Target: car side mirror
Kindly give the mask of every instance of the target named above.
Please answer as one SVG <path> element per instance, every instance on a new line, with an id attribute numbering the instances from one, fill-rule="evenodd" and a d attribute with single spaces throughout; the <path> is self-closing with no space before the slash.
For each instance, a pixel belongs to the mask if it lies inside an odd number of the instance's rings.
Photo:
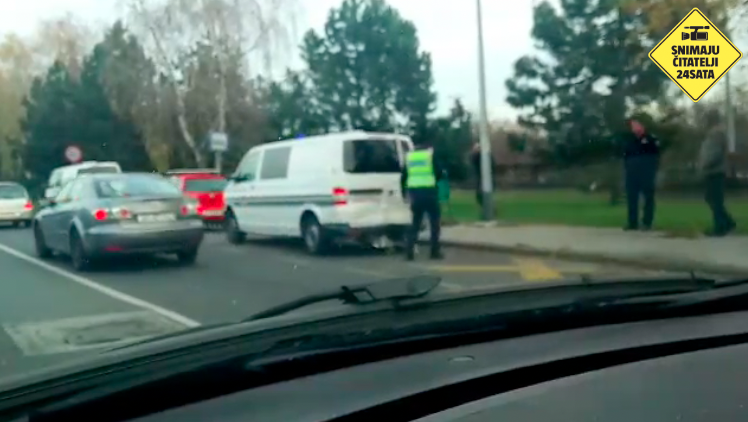
<path id="1" fill-rule="evenodd" d="M 53 200 L 58 194 L 59 192 L 59 188 L 55 187 L 48 187 L 45 191 L 44 195 L 45 199 L 49 200 Z"/>

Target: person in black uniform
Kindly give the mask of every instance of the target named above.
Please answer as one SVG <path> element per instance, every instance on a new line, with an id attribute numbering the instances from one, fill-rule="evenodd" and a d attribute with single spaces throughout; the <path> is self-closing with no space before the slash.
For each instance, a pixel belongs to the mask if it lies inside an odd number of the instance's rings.
<path id="1" fill-rule="evenodd" d="M 660 147 L 659 139 L 647 131 L 643 125 L 636 119 L 627 120 L 629 130 L 624 137 L 624 146 L 623 153 L 628 214 L 628 220 L 624 230 L 639 230 L 639 197 L 642 196 L 644 200 L 644 206 L 641 224 L 643 230 L 650 230 L 653 223 L 655 208 L 655 190 L 656 178 L 659 165 Z"/>
<path id="2" fill-rule="evenodd" d="M 405 200 L 409 200 L 412 213 L 412 222 L 406 238 L 406 260 L 414 260 L 415 246 L 423 222 L 424 214 L 428 215 L 430 232 L 430 259 L 443 259 L 440 242 L 441 211 L 437 183 L 442 179 L 444 172 L 440 164 L 433 156 L 433 148 L 427 141 L 416 146 L 415 150 L 408 153 L 405 164 L 402 169 L 401 178 L 401 191 Z"/>

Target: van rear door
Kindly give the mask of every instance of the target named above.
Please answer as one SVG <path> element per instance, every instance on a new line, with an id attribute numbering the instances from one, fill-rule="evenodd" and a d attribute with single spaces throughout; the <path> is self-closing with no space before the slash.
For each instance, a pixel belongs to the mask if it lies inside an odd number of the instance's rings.
<path id="1" fill-rule="evenodd" d="M 362 139 L 346 140 L 343 145 L 343 165 L 345 186 L 340 186 L 347 190 L 348 202 L 343 213 L 348 223 L 353 227 L 365 227 L 409 224 L 410 220 L 409 206 L 403 201 L 400 186 L 400 179 L 403 157 L 406 152 L 402 148 L 410 144 L 397 138 L 384 137 L 380 138 L 371 137 Z"/>

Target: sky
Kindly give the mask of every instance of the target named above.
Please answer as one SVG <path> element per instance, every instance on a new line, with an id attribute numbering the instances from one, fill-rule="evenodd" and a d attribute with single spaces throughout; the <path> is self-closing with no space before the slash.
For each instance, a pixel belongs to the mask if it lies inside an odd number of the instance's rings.
<path id="1" fill-rule="evenodd" d="M 389 4 L 399 10 L 402 16 L 414 22 L 417 28 L 422 49 L 432 54 L 435 88 L 439 97 L 439 111 L 446 111 L 455 97 L 461 98 L 470 110 L 477 111 L 479 103 L 478 61 L 476 5 L 474 1 L 463 1 L 388 0 Z M 505 103 L 506 91 L 503 83 L 511 74 L 512 65 L 516 59 L 532 51 L 532 44 L 529 36 L 531 25 L 532 0 L 498 1 L 482 0 L 488 113 L 492 119 L 513 119 L 517 114 Z M 84 21 L 94 25 L 104 25 L 120 17 L 121 9 L 117 0 L 35 0 L 31 1 L 0 1 L 0 34 L 11 31 L 25 36 L 33 33 L 40 20 L 55 18 L 68 13 L 73 13 Z M 311 28 L 322 29 L 329 9 L 340 4 L 342 0 L 299 0 L 300 11 L 294 30 L 298 45 L 304 32 Z M 289 53 L 288 64 L 294 66 L 299 62 Z"/>
<path id="2" fill-rule="evenodd" d="M 475 0 L 457 0 L 429 2 L 425 0 L 388 0 L 389 4 L 398 9 L 401 15 L 415 23 L 422 49 L 431 53 L 435 86 L 439 98 L 438 111 L 445 112 L 456 97 L 462 99 L 468 109 L 476 113 L 479 105 L 477 30 Z M 488 113 L 491 120 L 514 120 L 518 113 L 506 104 L 505 80 L 511 76 L 513 63 L 521 56 L 534 53 L 530 36 L 533 0 L 518 0 L 508 1 L 482 0 Z M 73 13 L 87 23 L 104 27 L 122 15 L 121 0 L 46 0 L 18 1 L 2 0 L 0 4 L 0 32 L 15 32 L 25 36 L 33 33 L 39 21 Z M 300 43 L 302 35 L 310 28 L 318 30 L 322 28 L 329 10 L 340 4 L 342 0 L 295 0 L 300 3 L 294 28 L 295 46 Z M 294 68 L 300 64 L 295 48 L 281 59 Z M 741 71 L 748 63 L 744 59 L 730 73 L 744 82 L 745 73 Z M 708 96 L 718 96 L 724 85 L 723 78 Z M 732 39 L 745 52 L 745 39 Z"/>

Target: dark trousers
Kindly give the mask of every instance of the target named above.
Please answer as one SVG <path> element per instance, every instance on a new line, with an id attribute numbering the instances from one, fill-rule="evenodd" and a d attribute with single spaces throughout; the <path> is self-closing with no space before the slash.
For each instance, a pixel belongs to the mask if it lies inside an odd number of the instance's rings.
<path id="1" fill-rule="evenodd" d="M 407 239 L 406 248 L 406 253 L 411 256 L 414 252 L 414 246 L 420 232 L 424 217 L 427 216 L 429 220 L 431 254 L 438 254 L 440 251 L 440 238 L 441 210 L 436 189 L 424 192 L 416 191 L 411 191 L 410 195 L 412 216 L 412 222 Z"/>
<path id="2" fill-rule="evenodd" d="M 643 157 L 636 163 L 627 163 L 625 170 L 625 180 L 627 203 L 627 223 L 629 228 L 637 228 L 639 225 L 639 200 L 641 196 L 644 202 L 642 220 L 642 225 L 646 227 L 651 227 L 653 223 L 655 208 L 655 189 L 657 168 L 656 161 L 646 159 L 649 157 Z"/>
<path id="3" fill-rule="evenodd" d="M 706 176 L 705 181 L 705 200 L 711 209 L 713 216 L 713 229 L 715 233 L 724 233 L 731 230 L 735 226 L 735 222 L 727 210 L 725 204 L 725 174 L 720 173 Z"/>

